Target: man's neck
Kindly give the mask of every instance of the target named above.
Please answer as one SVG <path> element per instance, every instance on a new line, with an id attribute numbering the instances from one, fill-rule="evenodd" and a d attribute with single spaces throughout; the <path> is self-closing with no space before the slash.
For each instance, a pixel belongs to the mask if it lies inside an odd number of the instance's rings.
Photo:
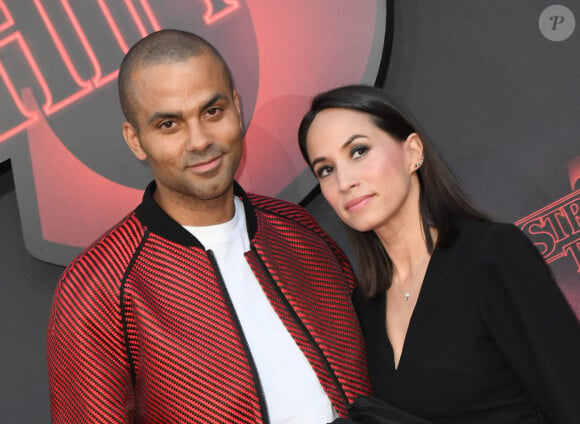
<path id="1" fill-rule="evenodd" d="M 233 189 L 233 185 L 224 193 L 216 198 L 208 199 L 195 199 L 191 197 L 183 196 L 166 196 L 157 189 L 153 194 L 153 198 L 160 207 L 180 225 L 195 226 L 205 226 L 214 225 L 229 221 L 233 218 L 235 211 Z"/>

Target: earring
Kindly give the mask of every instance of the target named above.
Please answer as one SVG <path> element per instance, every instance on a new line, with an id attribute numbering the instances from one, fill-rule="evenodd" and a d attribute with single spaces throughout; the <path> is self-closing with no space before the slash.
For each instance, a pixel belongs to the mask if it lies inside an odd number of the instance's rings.
<path id="1" fill-rule="evenodd" d="M 421 166 L 423 162 L 423 158 L 422 156 L 416 164 L 415 162 L 415 169 L 419 169 Z"/>

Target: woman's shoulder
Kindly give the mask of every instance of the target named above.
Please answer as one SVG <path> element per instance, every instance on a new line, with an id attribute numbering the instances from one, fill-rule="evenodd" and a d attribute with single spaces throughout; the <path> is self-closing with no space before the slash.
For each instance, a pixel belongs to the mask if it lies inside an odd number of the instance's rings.
<path id="1" fill-rule="evenodd" d="M 539 250 L 524 232 L 514 224 L 502 222 L 462 221 L 457 223 L 458 227 L 458 236 L 454 244 L 457 251 L 465 251 L 470 250 L 479 263 L 497 266 L 506 267 L 535 263 L 542 267 L 546 266 Z"/>
<path id="2" fill-rule="evenodd" d="M 489 242 L 493 243 L 517 240 L 527 240 L 525 234 L 515 225 L 511 223 L 474 220 L 458 220 L 456 223 L 458 241 L 477 241 L 479 245 L 483 242 Z"/>
<path id="3" fill-rule="evenodd" d="M 488 261 L 496 262 L 501 257 L 510 257 L 522 255 L 538 260 L 541 255 L 530 239 L 515 225 L 510 223 L 473 220 L 457 220 L 455 224 L 456 233 L 450 245 L 440 247 L 439 251 L 447 257 L 469 262 L 474 260 L 480 263 Z"/>

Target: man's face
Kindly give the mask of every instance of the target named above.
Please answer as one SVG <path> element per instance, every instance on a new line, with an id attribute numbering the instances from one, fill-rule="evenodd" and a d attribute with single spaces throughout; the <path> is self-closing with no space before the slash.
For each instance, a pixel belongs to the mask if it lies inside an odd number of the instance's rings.
<path id="1" fill-rule="evenodd" d="M 219 61 L 210 54 L 204 53 L 179 62 L 151 64 L 136 69 L 133 74 L 132 101 L 137 129 L 127 122 L 122 126 L 125 139 L 136 156 L 142 160 L 147 159 L 157 184 L 155 199 L 166 212 L 180 222 L 194 210 L 205 210 L 222 207 L 231 199 L 233 177 L 242 156 L 242 128 L 238 93 L 233 92 Z"/>

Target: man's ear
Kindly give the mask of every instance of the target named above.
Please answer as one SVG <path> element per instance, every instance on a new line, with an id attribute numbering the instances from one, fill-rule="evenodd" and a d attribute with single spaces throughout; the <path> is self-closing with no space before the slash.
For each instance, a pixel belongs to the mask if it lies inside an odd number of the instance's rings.
<path id="1" fill-rule="evenodd" d="M 239 116 L 239 120 L 240 128 L 243 130 L 242 113 L 241 108 L 240 98 L 237 90 L 233 90 L 233 100 Z"/>
<path id="2" fill-rule="evenodd" d="M 141 146 L 137 130 L 127 121 L 122 124 L 122 130 L 124 138 L 127 144 L 133 153 L 139 160 L 143 160 L 147 159 L 147 155 Z"/>

